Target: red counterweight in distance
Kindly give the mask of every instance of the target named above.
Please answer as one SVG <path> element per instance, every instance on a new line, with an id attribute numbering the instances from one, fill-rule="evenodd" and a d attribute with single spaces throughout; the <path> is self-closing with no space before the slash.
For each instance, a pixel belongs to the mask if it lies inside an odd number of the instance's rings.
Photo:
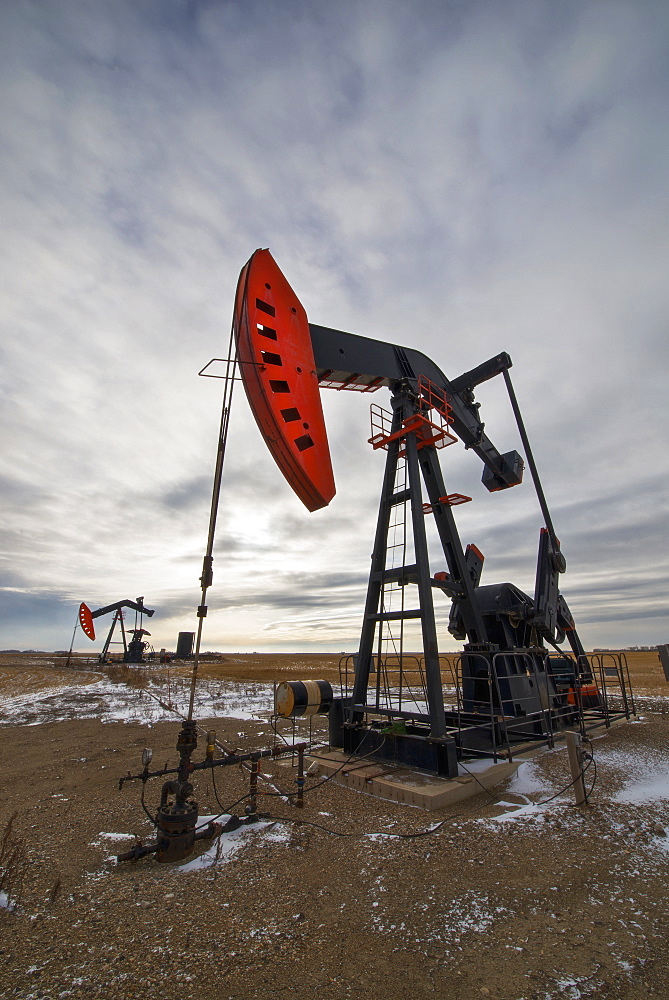
<path id="1" fill-rule="evenodd" d="M 241 271 L 237 288 L 233 323 L 241 375 L 252 412 L 269 449 L 286 480 L 308 509 L 314 511 L 328 505 L 336 492 L 308 320 L 305 310 L 268 250 L 259 249 L 255 252 Z"/>
<path id="2" fill-rule="evenodd" d="M 79 623 L 82 629 L 91 640 L 95 640 L 95 630 L 91 611 L 86 604 L 82 602 L 79 609 Z"/>

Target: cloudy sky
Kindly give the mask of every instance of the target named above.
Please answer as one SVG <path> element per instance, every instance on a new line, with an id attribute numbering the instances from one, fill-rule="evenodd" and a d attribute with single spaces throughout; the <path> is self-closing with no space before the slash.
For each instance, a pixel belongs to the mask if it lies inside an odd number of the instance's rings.
<path id="1" fill-rule="evenodd" d="M 2 464 L 1 647 L 68 648 L 80 600 L 94 607 L 141 594 L 157 612 L 149 624 L 155 646 L 174 647 L 178 630 L 194 630 L 223 383 L 196 375 L 205 362 L 226 352 L 237 273 L 256 247 L 269 247 L 314 322 L 414 347 L 431 356 L 451 378 L 505 349 L 514 361 L 512 374 L 568 566 L 562 587 L 588 647 L 668 642 L 667 367 L 669 168 L 669 9 L 664 1 L 478 0 L 13 0 L 0 9 L 0 125 Z M 234 400 L 204 647 L 226 650 L 354 650 L 360 623 L 384 459 L 367 445 L 369 396 L 323 392 L 338 491 L 330 507 L 309 515 L 275 469 L 238 388 Z M 458 445 L 443 454 L 447 488 L 475 498 L 458 512 L 461 534 L 486 554 L 485 582 L 510 581 L 531 593 L 540 517 L 530 484 L 492 496 L 481 485 L 479 460 Z M 487 432 L 501 451 L 521 449 L 500 379 L 478 391 Z M 79 634 L 78 649 L 99 649 Z M 444 629 L 443 649 L 456 648 Z"/>

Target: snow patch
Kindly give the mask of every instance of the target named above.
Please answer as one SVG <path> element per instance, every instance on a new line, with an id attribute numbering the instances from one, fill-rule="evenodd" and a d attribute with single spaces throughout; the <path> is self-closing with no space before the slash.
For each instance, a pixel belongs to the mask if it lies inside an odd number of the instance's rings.
<path id="1" fill-rule="evenodd" d="M 9 911 L 12 912 L 16 909 L 16 905 L 11 899 L 4 891 L 0 891 L 0 907 Z"/>
<path id="2" fill-rule="evenodd" d="M 513 777 L 508 787 L 509 793 L 522 796 L 530 796 L 534 794 L 545 795 L 551 791 L 550 785 L 540 776 L 536 763 L 530 760 L 521 763 L 516 773 Z"/>
<path id="3" fill-rule="evenodd" d="M 250 839 L 260 836 L 265 843 L 278 842 L 284 842 L 290 839 L 290 832 L 282 824 L 280 828 L 275 821 L 262 822 L 240 827 L 236 830 L 221 834 L 204 853 L 176 868 L 177 871 L 188 872 L 202 870 L 220 863 L 226 863 L 233 858 L 236 854 Z M 200 816 L 197 827 L 204 827 L 212 820 L 223 824 L 230 819 L 229 815 L 215 816 Z"/>
<path id="4" fill-rule="evenodd" d="M 121 683 L 113 683 L 106 677 L 86 685 L 75 684 L 58 688 L 50 687 L 35 693 L 8 698 L 0 710 L 0 724 L 40 725 L 47 723 L 98 717 L 103 722 L 134 722 L 146 724 L 172 720 L 185 714 L 188 704 L 188 678 L 172 679 L 168 700 L 165 681 L 150 681 L 148 689 L 135 688 Z M 195 713 L 198 718 L 226 717 L 247 720 L 269 716 L 273 710 L 273 693 L 270 685 L 230 681 L 201 680 L 196 691 Z"/>

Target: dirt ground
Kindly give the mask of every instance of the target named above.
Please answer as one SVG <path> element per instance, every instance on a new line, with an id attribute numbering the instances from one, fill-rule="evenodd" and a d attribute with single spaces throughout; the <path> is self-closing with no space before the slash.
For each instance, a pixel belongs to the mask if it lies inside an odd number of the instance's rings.
<path id="1" fill-rule="evenodd" d="M 13 868 L 2 888 L 20 904 L 14 912 L 0 907 L 0 997 L 35 999 L 162 997 L 166 1000 L 381 997 L 493 998 L 507 1000 L 667 998 L 666 947 L 668 933 L 667 864 L 669 860 L 669 687 L 651 662 L 639 699 L 638 719 L 604 732 L 593 741 L 597 779 L 588 809 L 575 808 L 570 790 L 541 806 L 570 781 L 564 748 L 540 753 L 511 780 L 456 807 L 429 813 L 309 778 L 305 809 L 299 811 L 275 792 L 294 792 L 295 770 L 287 763 L 262 761 L 264 795 L 260 807 L 274 818 L 229 840 L 220 856 L 189 870 L 146 860 L 118 865 L 113 856 L 153 833 L 141 807 L 139 781 L 117 789 L 120 776 L 141 770 L 141 749 L 152 746 L 155 767 L 174 762 L 178 722 L 106 722 L 89 717 L 36 725 L 0 724 L 0 753 L 6 768 L 0 830 L 17 814 L 3 850 L 14 849 Z M 237 799 L 247 790 L 248 774 L 239 768 L 219 768 L 215 791 L 208 776 L 196 785 L 201 814 L 214 814 Z M 219 718 L 199 724 L 215 726 L 221 740 L 244 751 L 271 746 L 275 740 L 266 719 Z M 21 671 L 32 671 L 27 692 L 40 696 L 35 664 L 0 663 L 0 689 L 6 699 L 16 694 Z M 43 684 L 51 689 L 65 682 L 46 661 Z M 155 810 L 161 784 L 147 784 L 146 805 Z M 76 676 L 90 685 L 89 673 Z"/>

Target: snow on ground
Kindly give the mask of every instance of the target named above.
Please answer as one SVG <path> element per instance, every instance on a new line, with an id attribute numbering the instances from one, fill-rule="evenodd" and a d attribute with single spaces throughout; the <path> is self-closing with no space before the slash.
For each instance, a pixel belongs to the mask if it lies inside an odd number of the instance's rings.
<path id="1" fill-rule="evenodd" d="M 105 677 L 88 685 L 73 684 L 58 688 L 46 688 L 39 692 L 7 698 L 0 708 L 0 724 L 38 725 L 47 723 L 89 718 L 98 718 L 105 722 L 136 722 L 149 724 L 173 719 L 187 710 L 189 689 L 187 679 L 180 679 L 182 683 L 172 682 L 169 698 L 164 684 L 150 686 L 146 691 L 120 683 L 114 683 Z M 229 681 L 200 681 L 196 691 L 195 716 L 199 718 L 223 717 L 245 719 L 267 717 L 273 709 L 273 693 L 271 685 Z"/>
<path id="2" fill-rule="evenodd" d="M 230 831 L 224 832 L 208 844 L 206 850 L 181 865 L 177 865 L 174 870 L 186 873 L 199 871 L 232 860 L 235 855 L 254 838 L 261 838 L 263 843 L 284 842 L 290 840 L 291 832 L 288 824 L 280 824 L 275 821 L 261 821 Z M 128 842 L 136 839 L 134 834 L 110 832 L 100 832 L 90 845 L 112 852 L 105 855 L 103 859 L 103 867 L 89 876 L 91 880 L 96 881 L 108 874 L 108 862 L 115 862 L 118 853 L 126 850 L 131 846 Z M 211 820 L 224 825 L 230 818 L 230 814 L 213 814 L 198 816 L 197 830 L 204 828 Z M 3 901 L 4 893 L 0 893 L 0 906 L 8 905 Z"/>
<path id="3" fill-rule="evenodd" d="M 595 740 L 593 748 L 597 766 L 622 783 L 622 787 L 611 796 L 613 802 L 637 805 L 644 805 L 661 800 L 669 799 L 669 772 L 667 768 L 667 754 L 663 748 L 648 747 L 641 751 L 637 748 L 627 750 L 607 747 L 605 743 Z M 496 806 L 504 810 L 499 816 L 479 820 L 483 825 L 524 821 L 529 822 L 543 821 L 546 812 L 572 808 L 573 794 L 570 786 L 555 798 L 556 789 L 540 774 L 540 759 L 531 759 L 521 763 L 518 770 L 505 789 L 508 794 L 525 799 L 525 804 L 498 799 Z M 669 838 L 656 837 L 653 842 L 655 847 L 669 850 Z"/>
<path id="4" fill-rule="evenodd" d="M 248 826 L 241 826 L 236 830 L 222 833 L 205 852 L 178 867 L 177 871 L 188 872 L 196 871 L 229 861 L 251 839 L 260 837 L 265 842 L 279 842 L 289 840 L 291 835 L 288 826 L 271 821 L 261 821 Z M 229 814 L 219 815 L 200 816 L 198 820 L 198 828 L 204 827 L 212 820 L 225 824 L 230 818 Z"/>
<path id="5" fill-rule="evenodd" d="M 518 907 L 500 902 L 494 883 L 488 891 L 466 890 L 449 899 L 437 890 L 414 905 L 411 920 L 399 920 L 387 900 L 388 889 L 380 878 L 373 887 L 369 913 L 369 929 L 379 936 L 400 934 L 420 947 L 442 949 L 444 955 L 462 952 L 472 937 L 495 934 L 499 926 L 533 906 L 531 894 L 518 900 Z M 33 725 L 48 721 L 94 717 L 107 721 L 137 721 L 149 723 L 176 718 L 163 687 L 151 687 L 148 692 L 114 683 L 104 678 L 95 683 L 11 699 L 0 712 L 0 723 L 22 722 Z M 464 819 L 446 826 L 450 836 L 464 836 L 479 824 L 499 832 L 499 824 L 517 824 L 517 833 L 541 830 L 541 835 L 552 836 L 568 825 L 586 824 L 573 807 L 573 793 L 569 787 L 552 800 L 559 788 L 545 776 L 541 755 L 522 762 L 496 802 L 500 816 Z M 642 827 L 641 820 L 620 819 L 613 804 L 639 806 L 669 798 L 669 780 L 666 751 L 660 747 L 608 747 L 606 741 L 593 736 L 593 748 L 598 766 L 616 779 L 617 790 L 610 797 L 605 819 L 609 832 L 599 832 L 602 839 L 616 842 Z M 223 716 L 244 719 L 256 718 L 267 719 L 272 710 L 272 685 L 202 680 L 198 686 L 195 713 L 200 718 Z M 198 847 L 199 853 L 173 869 L 193 878 L 215 866 L 231 862 L 252 843 L 290 842 L 291 827 L 270 821 L 240 827 Z M 626 863 L 626 886 L 636 876 L 653 877 L 669 853 L 669 839 L 650 830 L 650 839 L 635 846 Z M 555 979 L 531 995 L 537 1000 L 584 1000 L 598 993 L 603 983 L 597 978 L 554 973 Z M 117 852 L 126 848 L 129 834 L 100 832 L 94 842 L 104 855 L 102 867 L 90 875 L 91 882 L 105 879 Z M 172 684 L 169 699 L 182 713 L 187 705 L 188 687 L 187 678 Z M 614 904 L 610 887 L 594 886 L 590 907 Z M 393 843 L 397 833 L 366 833 L 370 850 Z M 623 977 L 634 974 L 624 955 L 612 954 Z M 490 761 L 466 761 L 461 773 L 490 768 Z M 278 931 L 262 926 L 250 934 L 263 940 Z M 200 816 L 198 827 L 213 819 L 225 823 L 229 816 Z M 505 946 L 522 953 L 522 943 L 514 942 Z M 425 828 L 442 826 L 426 819 Z M 469 858 L 471 864 L 484 864 L 479 858 Z M 9 905 L 0 894 L 0 907 Z M 563 745 L 552 752 L 565 753 Z M 495 799 L 500 790 L 492 789 Z"/>
<path id="6" fill-rule="evenodd" d="M 545 796 L 551 792 L 551 787 L 546 781 L 538 772 L 536 762 L 532 760 L 528 760 L 521 763 L 516 773 L 512 779 L 508 787 L 508 792 L 519 796 L 528 797 L 535 794 L 541 796 Z"/>
<path id="7" fill-rule="evenodd" d="M 4 891 L 0 891 L 0 907 L 9 911 L 13 911 L 15 908 L 15 904 L 8 896 Z"/>

